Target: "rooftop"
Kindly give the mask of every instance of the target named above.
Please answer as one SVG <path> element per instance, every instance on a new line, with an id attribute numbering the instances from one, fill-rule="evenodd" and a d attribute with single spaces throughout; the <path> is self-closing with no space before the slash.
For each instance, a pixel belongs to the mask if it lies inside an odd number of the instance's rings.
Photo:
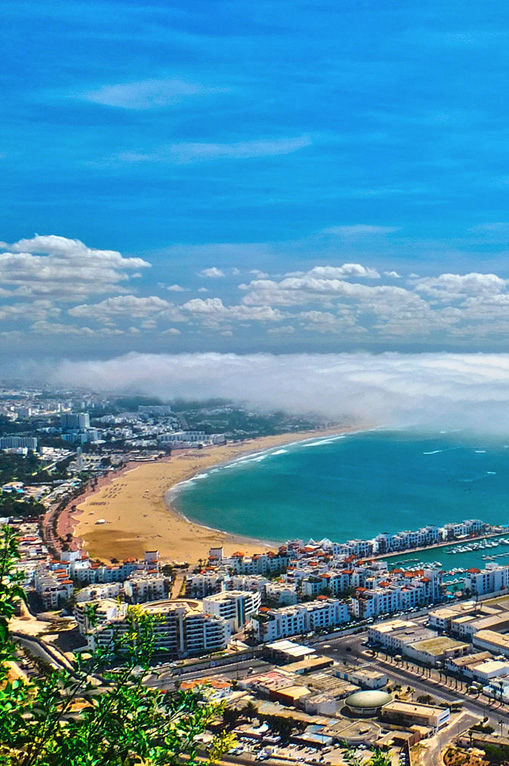
<path id="1" fill-rule="evenodd" d="M 509 635 L 503 635 L 492 630 L 479 630 L 474 636 L 474 641 L 479 640 L 483 641 L 488 642 L 504 650 L 509 651 Z"/>
<path id="2" fill-rule="evenodd" d="M 356 692 L 348 697 L 345 701 L 348 707 L 360 709 L 364 709 L 377 708 L 389 703 L 392 699 L 391 695 L 387 692 L 376 690 L 365 690 Z"/>
<path id="3" fill-rule="evenodd" d="M 468 645 L 463 642 L 458 641 L 445 636 L 441 636 L 421 641 L 417 641 L 413 646 L 413 648 L 430 655 L 434 656 L 438 656 L 450 650 L 458 649 Z"/>

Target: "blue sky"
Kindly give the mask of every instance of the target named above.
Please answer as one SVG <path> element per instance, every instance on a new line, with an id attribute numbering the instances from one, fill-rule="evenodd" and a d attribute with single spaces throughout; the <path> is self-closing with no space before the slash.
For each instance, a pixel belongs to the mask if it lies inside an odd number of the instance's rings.
<path id="1" fill-rule="evenodd" d="M 507 349 L 509 295 L 507 257 L 509 229 L 509 102 L 507 98 L 509 11 L 502 3 L 353 1 L 331 2 L 200 2 L 134 1 L 29 3 L 19 0 L 3 3 L 1 161 L 0 351 L 15 354 L 109 355 L 117 351 L 227 351 Z"/>

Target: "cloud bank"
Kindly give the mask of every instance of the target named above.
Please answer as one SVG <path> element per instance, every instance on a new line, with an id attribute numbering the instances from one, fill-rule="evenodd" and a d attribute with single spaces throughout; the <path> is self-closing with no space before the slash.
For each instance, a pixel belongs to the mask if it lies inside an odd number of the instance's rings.
<path id="1" fill-rule="evenodd" d="M 159 396 L 165 399 L 176 397 L 193 398 L 224 397 L 264 409 L 278 408 L 295 412 L 311 412 L 335 419 L 346 416 L 366 424 L 400 427 L 410 425 L 434 428 L 458 428 L 473 429 L 481 433 L 503 433 L 509 431 L 509 354 L 460 354 L 438 353 L 404 354 L 395 353 L 291 354 L 282 355 L 262 354 L 241 355 L 212 353 L 162 354 L 131 353 L 111 359 L 60 363 L 49 376 L 52 383 L 67 385 L 80 384 L 98 390 L 122 392 L 131 391 Z"/>

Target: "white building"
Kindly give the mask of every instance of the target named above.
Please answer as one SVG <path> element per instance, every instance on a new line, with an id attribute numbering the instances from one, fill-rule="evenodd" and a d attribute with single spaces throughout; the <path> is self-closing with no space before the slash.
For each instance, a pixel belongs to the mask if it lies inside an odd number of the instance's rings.
<path id="1" fill-rule="evenodd" d="M 262 595 L 265 591 L 266 587 L 271 581 L 266 578 L 262 575 L 232 575 L 224 581 L 226 590 L 237 590 L 258 592 Z"/>
<path id="2" fill-rule="evenodd" d="M 465 586 L 472 594 L 479 595 L 494 593 L 509 588 L 509 567 L 502 567 L 493 563 L 482 570 L 474 568 L 468 570 L 465 580 Z"/>
<path id="3" fill-rule="evenodd" d="M 226 621 L 234 633 L 238 632 L 249 622 L 253 614 L 257 612 L 260 607 L 261 601 L 261 596 L 259 592 L 247 591 L 235 591 L 225 591 L 206 597 L 203 601 L 203 610 L 208 614 L 220 617 Z"/>
<path id="4" fill-rule="evenodd" d="M 66 570 L 60 570 L 50 571 L 46 569 L 40 569 L 35 571 L 34 576 L 34 582 L 36 591 L 42 601 L 44 608 L 52 610 L 60 607 L 64 601 L 70 599 L 74 591 L 74 585 L 72 580 L 68 576 Z"/>
<path id="5" fill-rule="evenodd" d="M 221 618 L 201 611 L 199 602 L 188 600 L 164 601 L 146 605 L 142 608 L 148 613 L 157 617 L 154 624 L 155 649 L 180 657 L 193 656 L 226 649 L 230 638 L 230 630 L 227 622 Z M 124 617 L 119 617 L 92 631 L 89 637 L 89 644 L 91 648 L 110 645 L 116 631 L 121 634 L 127 632 L 129 628 L 128 620 Z"/>
<path id="6" fill-rule="evenodd" d="M 138 574 L 134 573 L 123 584 L 125 594 L 130 603 L 137 604 L 164 599 L 166 595 L 167 581 L 163 575 L 151 575 L 142 573 Z"/>
<path id="7" fill-rule="evenodd" d="M 37 450 L 38 442 L 36 437 L 22 436 L 16 436 L 8 436 L 0 437 L 0 449 L 21 448 L 25 448 L 29 450 L 35 451 Z"/>
<path id="8" fill-rule="evenodd" d="M 271 641 L 316 630 L 336 627 L 349 621 L 350 617 L 347 602 L 322 596 L 316 600 L 307 603 L 297 604 L 279 609 L 270 609 L 263 606 L 252 621 L 259 638 L 263 641 Z"/>
<path id="9" fill-rule="evenodd" d="M 83 603 L 103 599 L 113 599 L 123 593 L 123 587 L 122 583 L 115 582 L 111 583 L 91 585 L 82 588 L 75 596 L 76 603 Z"/>
<path id="10" fill-rule="evenodd" d="M 265 587 L 265 598 L 269 603 L 271 602 L 275 603 L 279 606 L 285 606 L 294 604 L 298 602 L 298 597 L 295 586 L 282 582 L 271 582 L 269 581 Z"/>
<path id="11" fill-rule="evenodd" d="M 301 580 L 300 588 L 303 597 L 315 597 L 323 593 L 330 595 L 338 596 L 350 588 L 351 576 L 348 572 L 327 571 L 319 574 L 314 574 L 306 577 Z"/>
<path id="12" fill-rule="evenodd" d="M 128 607 L 126 603 L 109 598 L 102 598 L 91 602 L 76 602 L 74 609 L 74 616 L 81 634 L 85 635 L 94 628 L 125 617 Z M 92 611 L 93 618 L 89 617 Z"/>
<path id="13" fill-rule="evenodd" d="M 203 598 L 214 593 L 217 593 L 223 590 L 225 575 L 223 572 L 213 572 L 208 572 L 192 574 L 187 575 L 185 584 L 186 590 L 186 595 L 195 598 Z"/>
<path id="14" fill-rule="evenodd" d="M 285 571 L 289 562 L 289 557 L 286 551 L 281 550 L 277 553 L 270 552 L 259 554 L 248 557 L 241 552 L 233 554 L 230 558 L 222 560 L 224 565 L 230 567 L 234 573 L 243 574 L 259 574 L 276 573 Z"/>

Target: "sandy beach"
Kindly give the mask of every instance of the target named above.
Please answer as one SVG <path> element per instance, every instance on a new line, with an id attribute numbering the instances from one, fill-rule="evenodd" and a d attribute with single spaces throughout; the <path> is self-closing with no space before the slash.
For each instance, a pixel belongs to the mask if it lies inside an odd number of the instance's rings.
<path id="1" fill-rule="evenodd" d="M 195 563 L 207 557 L 210 546 L 223 545 L 227 554 L 239 550 L 249 553 L 270 549 L 270 544 L 215 530 L 190 522 L 165 502 L 165 496 L 173 486 L 212 466 L 231 461 L 241 455 L 311 438 L 324 437 L 357 429 L 339 426 L 332 429 L 283 434 L 197 450 L 174 452 L 172 456 L 152 463 L 132 464 L 121 472 L 104 481 L 97 490 L 76 503 L 77 512 L 66 520 L 72 522 L 75 536 L 82 539 L 84 548 L 94 557 L 106 561 L 131 557 L 142 557 L 146 550 L 159 549 L 162 560 Z M 100 519 L 106 523 L 97 524 Z"/>

